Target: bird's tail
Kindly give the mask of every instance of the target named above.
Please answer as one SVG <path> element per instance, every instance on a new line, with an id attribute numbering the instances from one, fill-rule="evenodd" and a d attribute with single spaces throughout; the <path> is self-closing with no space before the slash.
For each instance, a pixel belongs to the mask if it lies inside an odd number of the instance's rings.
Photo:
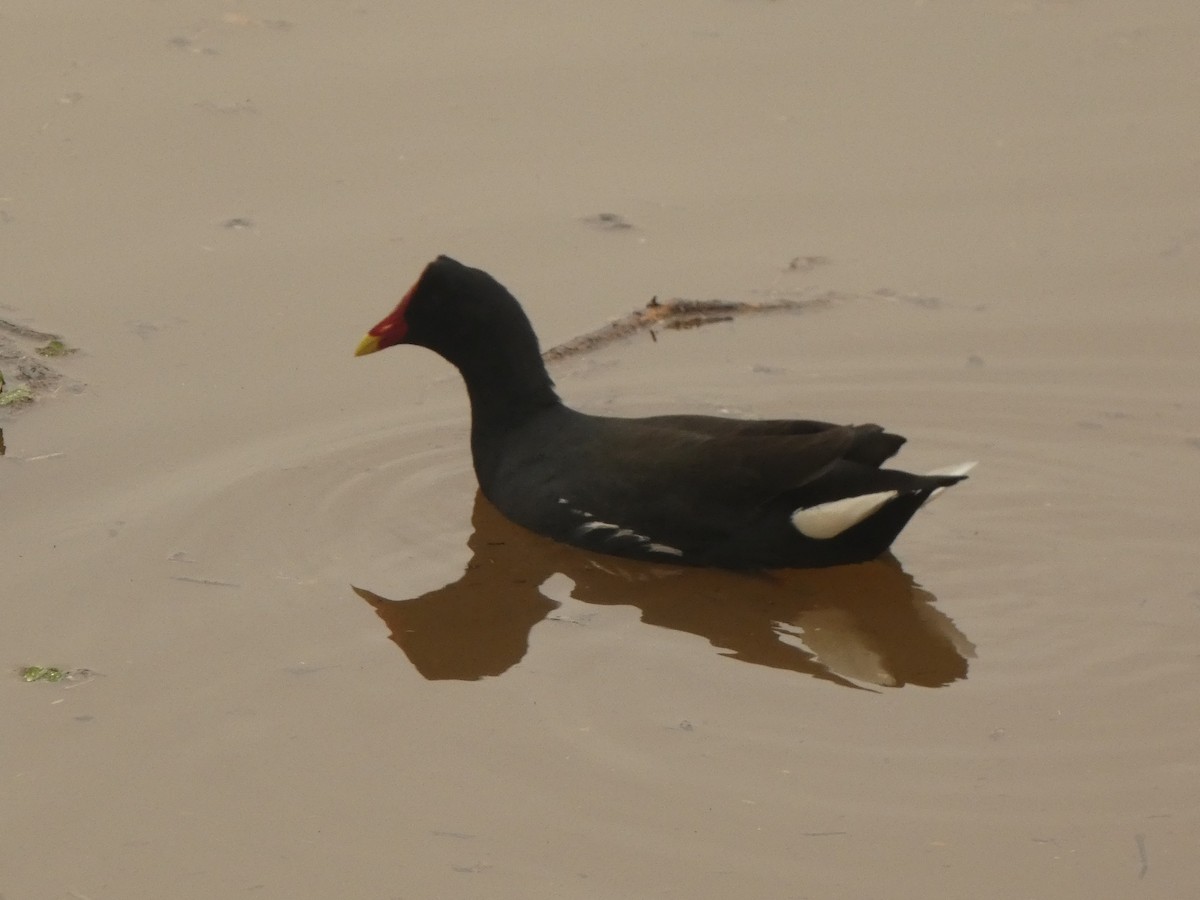
<path id="1" fill-rule="evenodd" d="M 977 461 L 970 461 L 939 468 L 926 473 L 927 477 L 945 478 L 953 480 L 933 490 L 926 501 L 928 503 L 944 492 L 947 488 L 966 478 L 968 473 L 977 465 Z"/>

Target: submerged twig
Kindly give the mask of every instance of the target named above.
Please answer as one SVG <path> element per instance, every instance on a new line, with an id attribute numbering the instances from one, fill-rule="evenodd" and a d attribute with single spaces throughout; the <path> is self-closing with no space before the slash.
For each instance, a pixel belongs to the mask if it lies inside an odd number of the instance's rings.
<path id="1" fill-rule="evenodd" d="M 170 576 L 173 580 L 190 583 L 211 586 L 231 587 L 236 588 L 242 586 L 237 583 L 219 580 L 181 575 Z"/>

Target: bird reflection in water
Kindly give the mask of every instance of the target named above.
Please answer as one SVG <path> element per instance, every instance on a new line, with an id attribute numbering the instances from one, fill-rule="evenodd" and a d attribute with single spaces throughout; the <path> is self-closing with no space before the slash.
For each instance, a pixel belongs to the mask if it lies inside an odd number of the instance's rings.
<path id="1" fill-rule="evenodd" d="M 469 545 L 474 554 L 460 580 L 412 599 L 391 599 L 354 586 L 390 629 L 391 637 L 425 678 L 432 680 L 472 680 L 504 674 L 527 654 L 531 630 L 560 606 L 547 582 L 559 572 L 571 581 L 570 598 L 590 604 L 631 606 L 640 610 L 643 622 L 704 637 L 727 658 L 800 673 L 849 687 L 918 685 L 936 688 L 964 678 L 975 647 L 934 604 L 934 596 L 917 585 L 891 556 L 868 563 L 824 569 L 745 573 L 638 563 L 581 551 L 528 532 L 504 519 L 481 494 L 476 494 Z"/>

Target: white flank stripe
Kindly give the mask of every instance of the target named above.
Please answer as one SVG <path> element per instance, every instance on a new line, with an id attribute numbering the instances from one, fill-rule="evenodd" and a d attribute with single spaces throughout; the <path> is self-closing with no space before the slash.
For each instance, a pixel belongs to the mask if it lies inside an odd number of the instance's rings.
<path id="1" fill-rule="evenodd" d="M 971 461 L 943 467 L 928 472 L 927 474 L 931 476 L 963 476 L 967 474 L 978 465 L 978 461 Z"/>
<path id="2" fill-rule="evenodd" d="M 791 517 L 792 524 L 802 534 L 809 538 L 822 540 L 832 538 L 869 517 L 898 495 L 898 491 L 892 490 L 847 498 L 795 510 Z"/>
<path id="3" fill-rule="evenodd" d="M 683 550 L 659 543 L 650 543 L 646 546 L 648 550 L 680 557 L 683 555 Z"/>
<path id="4" fill-rule="evenodd" d="M 575 532 L 577 536 L 582 537 L 598 530 L 609 530 L 609 533 L 602 535 L 603 540 L 610 541 L 631 538 L 641 543 L 647 551 L 682 557 L 683 551 L 674 547 L 652 541 L 647 537 L 631 530 L 617 525 L 592 519 L 582 523 L 576 527 Z M 591 518 L 591 514 L 576 510 L 571 511 Z"/>
<path id="5" fill-rule="evenodd" d="M 597 529 L 612 529 L 616 531 L 621 530 L 619 526 L 609 523 L 597 521 L 589 521 L 578 526 L 576 530 L 581 534 L 585 534 Z"/>
<path id="6" fill-rule="evenodd" d="M 926 473 L 932 476 L 963 476 L 970 472 L 978 463 L 975 460 L 954 465 L 943 467 Z M 934 490 L 926 501 L 924 505 L 926 505 L 944 492 L 947 487 L 939 487 Z"/>

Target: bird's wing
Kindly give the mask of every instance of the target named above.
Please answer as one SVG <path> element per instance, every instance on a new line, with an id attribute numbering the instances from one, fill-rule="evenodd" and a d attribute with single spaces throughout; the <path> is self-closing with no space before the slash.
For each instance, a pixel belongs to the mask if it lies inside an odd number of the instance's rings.
<path id="1" fill-rule="evenodd" d="M 853 428 L 833 427 L 813 434 L 780 436 L 703 435 L 650 425 L 641 429 L 615 428 L 592 446 L 601 447 L 605 458 L 583 463 L 590 477 L 572 484 L 576 501 L 594 515 L 643 516 L 654 519 L 685 520 L 690 516 L 735 516 L 816 478 L 844 457 L 857 438 Z"/>
<path id="2" fill-rule="evenodd" d="M 854 441 L 844 455 L 847 459 L 867 465 L 878 466 L 895 454 L 905 442 L 905 437 L 888 432 L 877 424 L 846 426 L 816 420 L 744 420 L 702 415 L 663 415 L 641 420 L 650 426 L 683 431 L 713 437 L 780 437 L 813 435 L 836 429 L 851 428 L 854 434 Z"/>

